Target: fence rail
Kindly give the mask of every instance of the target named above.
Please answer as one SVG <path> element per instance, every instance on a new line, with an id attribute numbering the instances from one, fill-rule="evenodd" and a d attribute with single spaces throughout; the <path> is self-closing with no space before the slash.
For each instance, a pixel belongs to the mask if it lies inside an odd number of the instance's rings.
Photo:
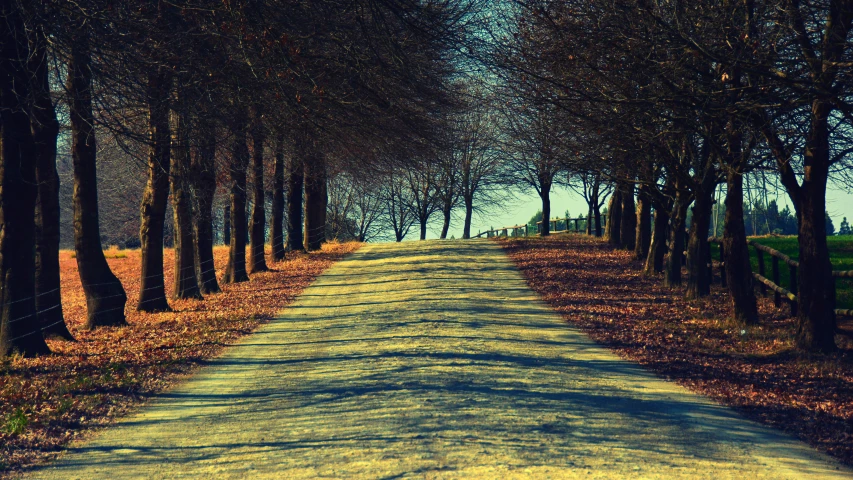
<path id="1" fill-rule="evenodd" d="M 798 271 L 800 263 L 781 252 L 748 238 L 747 244 L 755 249 L 759 271 L 751 273 L 757 281 L 762 294 L 767 295 L 768 289 L 774 291 L 774 302 L 777 307 L 781 306 L 784 297 L 790 306 L 792 317 L 798 314 Z M 721 237 L 709 237 L 709 243 L 719 245 L 720 260 L 719 265 L 722 286 L 726 286 L 724 257 L 725 251 Z M 789 275 L 789 290 L 781 286 L 780 262 L 788 265 Z M 853 279 L 853 270 L 849 271 L 833 270 L 832 274 L 833 280 L 840 278 L 845 279 Z M 853 316 L 853 309 L 835 309 L 835 314 L 839 316 Z M 771 257 L 771 267 L 770 278 L 767 277 L 766 264 L 764 257 L 765 252 Z M 713 280 L 713 263 L 711 259 L 711 252 L 708 248 L 708 262 L 711 267 L 711 277 Z"/>
<path id="2" fill-rule="evenodd" d="M 479 238 L 485 236 L 486 238 L 497 237 L 507 237 L 530 236 L 531 227 L 535 224 L 535 233 L 532 235 L 539 235 L 541 231 L 543 221 L 539 221 L 534 224 L 517 225 L 492 229 L 479 233 L 471 238 Z M 557 217 L 549 220 L 551 227 L 549 231 L 555 233 L 573 231 L 577 233 L 581 233 L 580 222 L 586 222 L 590 219 L 580 217 L 576 218 L 564 217 Z M 602 229 L 605 225 L 605 217 L 601 217 L 601 221 Z M 574 229 L 569 228 L 570 222 L 573 222 Z M 558 229 L 562 221 L 563 230 Z M 584 224 L 584 229 L 586 228 L 586 224 Z"/>
<path id="3" fill-rule="evenodd" d="M 779 251 L 747 238 L 747 244 L 755 249 L 758 263 L 758 272 L 752 272 L 763 295 L 767 295 L 769 290 L 773 291 L 775 307 L 781 307 L 784 298 L 790 306 L 792 317 L 798 314 L 798 270 L 800 265 L 798 261 L 793 259 Z M 472 238 L 487 237 L 509 237 L 530 236 L 531 224 L 524 224 L 491 229 L 480 233 Z M 580 221 L 588 222 L 591 218 L 580 218 L 558 217 L 549 220 L 551 227 L 550 231 L 555 233 L 570 231 L 570 222 L 573 222 L 575 233 L 581 233 Z M 721 286 L 727 286 L 724 244 L 721 237 L 708 237 L 709 243 L 718 245 L 720 260 L 719 265 Z M 781 286 L 780 262 L 788 266 L 789 290 Z M 832 273 L 833 282 L 837 279 L 853 279 L 853 270 L 843 271 L 835 269 Z M 714 279 L 712 254 L 710 247 L 707 253 L 708 272 L 712 283 Z M 853 316 L 853 309 L 835 309 L 836 316 Z M 764 254 L 771 256 L 771 269 L 769 277 L 767 275 Z M 535 235 L 540 235 L 543 221 L 535 222 Z M 602 229 L 605 225 L 606 217 L 601 217 Z M 559 231 L 561 221 L 564 229 Z M 689 243 L 685 238 L 684 246 Z M 689 234 L 685 229 L 685 237 Z M 686 251 L 682 254 L 686 257 Z"/>

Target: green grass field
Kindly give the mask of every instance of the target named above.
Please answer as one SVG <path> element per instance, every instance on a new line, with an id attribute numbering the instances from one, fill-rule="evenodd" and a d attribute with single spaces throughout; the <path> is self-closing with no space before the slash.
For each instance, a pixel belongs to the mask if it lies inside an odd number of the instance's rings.
<path id="1" fill-rule="evenodd" d="M 833 236 L 827 238 L 832 262 L 834 270 L 853 270 L 853 236 Z M 798 245 L 796 236 L 779 236 L 769 237 L 751 237 L 754 241 L 779 251 L 794 259 L 798 259 Z M 837 279 L 837 308 L 846 309 L 853 309 L 853 279 Z M 790 289 L 788 266 L 780 261 L 780 282 L 782 287 Z M 770 255 L 764 254 L 765 266 L 765 277 L 771 278 L 772 267 Z M 755 249 L 750 247 L 751 262 L 753 271 L 758 272 L 758 260 Z M 715 260 L 719 258 L 719 249 L 714 245 L 713 250 Z"/>

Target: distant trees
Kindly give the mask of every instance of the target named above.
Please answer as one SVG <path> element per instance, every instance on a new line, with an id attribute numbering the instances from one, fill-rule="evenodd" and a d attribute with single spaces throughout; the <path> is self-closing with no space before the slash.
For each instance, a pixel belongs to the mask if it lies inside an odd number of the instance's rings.
<path id="1" fill-rule="evenodd" d="M 501 205 L 506 198 L 505 185 L 502 181 L 505 173 L 505 157 L 499 147 L 499 138 L 497 112 L 494 105 L 495 97 L 484 95 L 484 90 L 474 87 L 469 89 L 464 99 L 466 103 L 461 112 L 455 116 L 451 130 L 454 144 L 451 149 L 458 172 L 458 193 L 462 200 L 464 209 L 462 238 L 466 239 L 471 237 L 471 224 L 475 212 L 486 212 L 490 208 Z"/>
<path id="2" fill-rule="evenodd" d="M 769 234 L 792 235 L 797 235 L 797 220 L 787 205 L 780 211 L 776 200 L 770 200 L 765 206 L 760 202 L 756 202 L 751 205 L 746 205 L 744 213 L 745 221 L 745 226 L 747 235 L 760 235 Z"/>
<path id="3" fill-rule="evenodd" d="M 383 207 L 380 185 L 376 178 L 370 179 L 347 173 L 336 173 L 331 175 L 328 184 L 329 197 L 328 218 L 328 235 L 332 238 L 344 240 L 369 241 L 378 238 L 382 231 Z"/>
<path id="4" fill-rule="evenodd" d="M 847 220 L 847 217 L 843 217 L 838 233 L 838 235 L 853 235 L 853 231 L 850 226 Z"/>
<path id="5" fill-rule="evenodd" d="M 825 213 L 825 231 L 827 236 L 830 236 L 835 235 L 835 227 L 832 220 L 827 213 L 826 215 Z"/>
<path id="6" fill-rule="evenodd" d="M 412 198 L 413 194 L 405 177 L 393 171 L 385 177 L 381 195 L 382 201 L 381 207 L 384 215 L 393 232 L 395 242 L 400 242 L 408 235 L 409 231 L 417 219 L 415 212 L 410 208 L 414 202 Z"/>
<path id="7" fill-rule="evenodd" d="M 327 230 L 334 238 L 366 240 L 384 238 L 401 241 L 408 236 L 412 227 L 417 227 L 420 239 L 425 239 L 430 228 L 434 227 L 439 238 L 447 238 L 452 224 L 461 214 L 463 222 L 463 238 L 469 238 L 473 216 L 497 207 L 508 198 L 506 187 L 506 159 L 498 137 L 498 122 L 493 95 L 474 80 L 468 79 L 454 84 L 455 97 L 439 114 L 431 115 L 432 127 L 439 133 L 419 141 L 397 145 L 387 149 L 358 152 L 357 156 L 346 150 L 337 151 L 329 157 L 327 174 L 329 224 Z M 348 168 L 354 162 L 344 160 L 348 155 L 358 158 L 363 162 L 372 157 L 375 166 L 364 171 Z"/>
<path id="8" fill-rule="evenodd" d="M 542 206 L 542 227 L 540 233 L 544 237 L 550 234 L 551 202 L 551 191 L 557 176 L 566 169 L 561 157 L 565 153 L 560 146 L 558 138 L 561 134 L 560 125 L 555 118 L 555 110 L 549 105 L 544 103 L 531 105 L 510 102 L 501 112 L 501 127 L 505 133 L 503 146 L 505 158 L 505 180 L 507 184 L 522 186 L 534 189 L 540 198 Z"/>
<path id="9" fill-rule="evenodd" d="M 612 185 L 605 182 L 600 173 L 594 171 L 592 172 L 582 172 L 575 175 L 569 174 L 567 183 L 570 188 L 581 195 L 588 207 L 588 212 L 586 216 L 586 234 L 601 237 L 603 234 L 601 208 L 612 191 Z"/>

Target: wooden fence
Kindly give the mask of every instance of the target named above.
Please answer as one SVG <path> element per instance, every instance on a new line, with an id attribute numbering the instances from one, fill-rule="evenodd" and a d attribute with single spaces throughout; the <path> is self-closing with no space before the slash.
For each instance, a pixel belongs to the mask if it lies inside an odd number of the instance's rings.
<path id="1" fill-rule="evenodd" d="M 748 238 L 747 244 L 756 250 L 758 272 L 752 272 L 753 276 L 757 281 L 762 294 L 767 295 L 768 289 L 773 291 L 775 305 L 780 308 L 784 297 L 790 307 L 792 316 L 797 315 L 798 305 L 797 300 L 797 273 L 799 266 L 799 262 L 776 250 Z M 487 237 L 518 237 L 531 235 L 531 225 L 525 224 L 492 229 L 480 233 L 472 238 Z M 581 233 L 580 223 L 590 220 L 586 218 L 579 218 L 560 217 L 549 220 L 551 227 L 550 231 L 555 233 L 570 231 Z M 726 286 L 724 248 L 721 237 L 709 237 L 709 243 L 718 245 L 720 258 L 719 266 L 721 285 Z M 788 274 L 790 290 L 781 286 L 780 263 L 784 263 L 788 268 Z M 833 271 L 832 276 L 835 283 L 840 279 L 853 279 L 853 270 L 848 271 Z M 714 277 L 712 253 L 709 247 L 707 262 L 709 266 L 708 273 L 712 284 Z M 835 314 L 841 316 L 853 316 L 853 309 L 836 309 Z M 769 279 L 766 270 L 765 253 L 771 257 L 771 266 Z M 532 235 L 539 235 L 543 221 L 535 223 L 535 231 Z M 688 230 L 685 229 L 685 248 L 688 243 Z M 686 249 L 684 250 L 682 263 L 686 265 Z M 607 218 L 602 215 L 601 220 L 603 229 Z M 563 230 L 558 230 L 562 223 Z"/>
<path id="2" fill-rule="evenodd" d="M 748 238 L 747 243 L 755 249 L 758 266 L 758 272 L 752 272 L 753 277 L 757 280 L 762 294 L 767 295 L 768 289 L 773 291 L 775 305 L 780 308 L 784 297 L 790 307 L 792 316 L 798 315 L 798 300 L 797 295 L 799 262 L 776 250 Z M 722 286 L 726 286 L 724 254 L 724 246 L 720 237 L 710 237 L 708 242 L 718 245 L 720 258 L 719 267 Z M 781 280 L 780 263 L 784 263 L 788 268 L 789 290 L 781 286 Z M 839 279 L 853 279 L 853 270 L 849 271 L 833 271 L 832 276 L 835 283 Z M 853 316 L 853 309 L 836 309 L 835 314 L 841 316 Z M 713 264 L 711 256 L 711 250 L 709 247 L 708 254 L 709 273 L 713 282 Z M 771 266 L 769 276 L 766 270 L 765 253 L 771 257 Z"/>
<path id="3" fill-rule="evenodd" d="M 477 234 L 471 238 L 478 238 L 484 236 L 487 238 L 496 237 L 515 237 L 535 235 L 539 235 L 541 231 L 543 221 L 536 222 L 534 229 L 529 224 L 511 226 L 488 230 Z M 560 217 L 549 220 L 551 227 L 550 232 L 555 233 L 573 231 L 577 233 L 585 232 L 585 222 L 583 230 L 580 223 L 590 220 L 586 218 L 578 218 Z M 602 228 L 604 228 L 606 216 L 601 217 Z M 562 231 L 558 228 L 562 226 Z"/>

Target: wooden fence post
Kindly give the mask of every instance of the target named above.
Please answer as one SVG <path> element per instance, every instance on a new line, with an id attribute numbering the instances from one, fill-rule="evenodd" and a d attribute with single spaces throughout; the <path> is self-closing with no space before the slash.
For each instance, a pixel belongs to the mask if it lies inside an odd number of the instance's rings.
<path id="1" fill-rule="evenodd" d="M 757 247 L 755 248 L 758 262 L 759 275 L 766 278 L 763 251 Z M 767 295 L 767 286 L 760 282 L 760 290 L 762 295 L 765 296 Z"/>
<path id="2" fill-rule="evenodd" d="M 781 286 L 780 282 L 779 267 L 779 259 L 774 255 L 772 258 L 772 269 L 771 273 L 773 277 L 772 280 L 777 286 Z M 781 306 L 781 294 L 777 291 L 774 290 L 774 303 L 777 308 Z"/>

